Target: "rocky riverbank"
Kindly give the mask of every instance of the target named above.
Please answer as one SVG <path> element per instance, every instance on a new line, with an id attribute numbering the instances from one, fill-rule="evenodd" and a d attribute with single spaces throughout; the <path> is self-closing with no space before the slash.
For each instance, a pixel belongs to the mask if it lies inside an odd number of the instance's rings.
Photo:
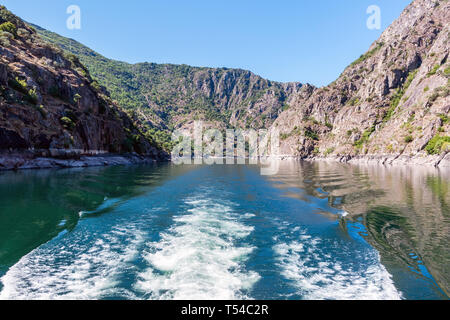
<path id="1" fill-rule="evenodd" d="M 397 166 L 401 165 L 414 166 L 424 166 L 440 168 L 450 168 L 450 153 L 442 155 L 435 155 L 431 156 L 427 155 L 417 155 L 413 156 L 399 155 L 368 155 L 360 156 L 362 155 L 354 156 L 333 156 L 325 157 L 319 156 L 303 158 L 287 155 L 276 156 L 272 158 L 284 160 L 291 159 L 295 159 L 307 161 L 317 161 L 336 162 L 354 164 L 377 165 L 393 165 Z"/>
<path id="2" fill-rule="evenodd" d="M 23 153 L 17 154 L 12 153 L 8 154 L 0 154 L 0 171 L 11 170 L 40 169 L 63 168 L 74 168 L 100 166 L 130 165 L 141 164 L 152 164 L 158 162 L 152 157 L 135 154 L 112 154 L 90 155 L 81 155 L 70 158 L 58 158 L 46 156 L 38 156 L 28 153 Z"/>

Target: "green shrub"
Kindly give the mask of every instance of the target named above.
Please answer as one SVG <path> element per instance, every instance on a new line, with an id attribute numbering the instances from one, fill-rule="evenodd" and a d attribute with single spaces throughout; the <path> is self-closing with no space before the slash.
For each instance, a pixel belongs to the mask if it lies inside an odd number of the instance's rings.
<path id="1" fill-rule="evenodd" d="M 387 112 L 383 120 L 386 122 L 391 119 L 397 108 L 399 104 L 404 93 L 405 92 L 401 89 L 398 89 L 395 94 L 391 97 L 390 107 Z"/>
<path id="2" fill-rule="evenodd" d="M 77 93 L 75 94 L 73 99 L 74 103 L 78 103 L 82 97 L 82 96 Z"/>
<path id="3" fill-rule="evenodd" d="M 357 60 L 353 62 L 350 66 L 354 66 L 366 60 L 374 55 L 377 51 L 383 47 L 384 43 L 382 42 L 381 42 L 377 44 L 375 48 L 365 54 L 361 55 Z"/>
<path id="4" fill-rule="evenodd" d="M 406 91 L 409 87 L 416 76 L 418 72 L 418 70 L 414 70 L 416 71 L 413 71 L 409 73 L 404 85 L 404 91 Z"/>
<path id="5" fill-rule="evenodd" d="M 409 136 L 405 137 L 404 141 L 406 142 L 404 143 L 410 143 L 414 140 L 412 136 L 411 135 L 407 135 Z"/>
<path id="6" fill-rule="evenodd" d="M 384 123 L 391 119 L 401 101 L 403 96 L 411 84 L 417 74 L 418 70 L 417 70 L 410 72 L 403 86 L 403 87 L 397 89 L 397 90 L 391 98 L 390 107 L 387 112 L 383 119 Z"/>
<path id="7" fill-rule="evenodd" d="M 79 68 L 80 63 L 78 58 L 75 54 L 65 51 L 63 53 L 63 57 L 70 62 L 72 68 L 75 69 L 80 73 L 81 75 L 80 71 L 77 70 L 78 68 Z"/>
<path id="8" fill-rule="evenodd" d="M 450 120 L 448 116 L 444 114 L 439 114 L 440 119 L 442 120 L 443 124 L 447 124 Z"/>
<path id="9" fill-rule="evenodd" d="M 147 129 L 145 133 L 145 138 L 160 148 L 170 153 L 176 144 L 177 143 L 172 141 L 172 136 L 170 132 L 147 127 L 146 129 Z"/>
<path id="10" fill-rule="evenodd" d="M 305 131 L 305 135 L 306 137 L 311 139 L 314 140 L 318 141 L 319 139 L 318 135 L 316 133 L 309 129 L 306 129 Z"/>
<path id="11" fill-rule="evenodd" d="M 440 67 L 439 63 L 438 65 L 437 63 L 432 69 L 429 73 L 428 71 L 427 77 L 429 77 L 436 74 L 438 70 Z"/>
<path id="12" fill-rule="evenodd" d="M 394 150 L 394 148 L 392 144 L 390 144 L 386 147 L 386 151 L 390 153 L 392 153 Z"/>
<path id="13" fill-rule="evenodd" d="M 445 76 L 450 76 L 450 66 L 449 66 L 445 68 L 444 73 Z"/>
<path id="14" fill-rule="evenodd" d="M 38 101 L 38 97 L 36 91 L 36 89 L 30 89 L 27 94 L 26 97 L 27 100 L 31 103 L 35 105 L 36 105 Z"/>
<path id="15" fill-rule="evenodd" d="M 62 117 L 60 120 L 60 121 L 64 128 L 69 129 L 71 130 L 75 128 L 76 125 L 75 124 L 69 117 Z"/>
<path id="16" fill-rule="evenodd" d="M 427 145 L 425 149 L 428 154 L 433 155 L 440 154 L 440 153 L 445 151 L 450 150 L 450 136 L 441 136 L 438 134 L 431 139 Z"/>
<path id="17" fill-rule="evenodd" d="M 36 33 L 36 29 L 32 26 L 31 25 L 27 25 L 30 30 L 34 33 Z"/>
<path id="18" fill-rule="evenodd" d="M 376 128 L 374 124 L 373 126 L 365 131 L 362 136 L 359 140 L 355 142 L 354 146 L 359 149 L 362 148 L 363 145 L 369 141 L 371 135 L 375 132 Z"/>
<path id="19" fill-rule="evenodd" d="M 101 87 L 97 81 L 95 80 L 91 83 L 91 87 L 97 92 L 100 92 L 101 91 Z"/>
<path id="20" fill-rule="evenodd" d="M 11 87 L 15 90 L 25 95 L 25 100 L 33 104 L 37 104 L 38 100 L 38 98 L 37 93 L 35 88 L 31 89 L 29 89 L 25 80 L 21 80 L 17 77 L 14 79 L 12 79 L 8 82 Z"/>
<path id="21" fill-rule="evenodd" d="M 76 70 L 75 71 L 80 75 L 84 77 L 87 77 L 88 75 L 88 73 L 82 68 L 78 67 L 74 69 Z"/>
<path id="22" fill-rule="evenodd" d="M 360 102 L 360 98 L 358 97 L 354 97 L 348 101 L 347 105 L 354 106 L 358 105 Z"/>
<path id="23" fill-rule="evenodd" d="M 17 28 L 13 23 L 9 22 L 5 22 L 0 25 L 0 31 L 4 31 L 9 33 L 15 36 L 16 36 L 17 32 Z"/>
<path id="24" fill-rule="evenodd" d="M 325 151 L 324 155 L 327 156 L 333 153 L 335 149 L 333 148 L 329 148 Z"/>
<path id="25" fill-rule="evenodd" d="M 9 80 L 9 85 L 15 90 L 24 94 L 28 94 L 28 90 L 26 81 L 25 80 L 21 80 L 17 77 L 14 79 Z"/>

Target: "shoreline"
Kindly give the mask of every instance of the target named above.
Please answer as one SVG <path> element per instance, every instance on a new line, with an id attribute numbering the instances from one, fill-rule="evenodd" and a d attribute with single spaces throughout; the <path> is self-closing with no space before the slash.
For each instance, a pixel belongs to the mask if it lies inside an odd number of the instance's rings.
<path id="1" fill-rule="evenodd" d="M 146 164 L 153 164 L 159 162 L 170 162 L 170 159 L 157 159 L 157 157 L 148 155 L 128 154 L 90 153 L 82 154 L 76 153 L 68 153 L 56 155 L 53 153 L 42 155 L 37 154 L 34 152 L 16 153 L 0 153 L 0 171 L 34 170 L 43 169 L 74 168 L 127 165 Z M 400 155 L 377 155 L 318 157 L 309 157 L 305 158 L 289 155 L 270 156 L 269 158 L 276 160 L 294 160 L 312 162 L 329 162 L 346 163 L 356 165 L 381 165 L 404 166 L 422 166 L 438 168 L 450 168 L 450 152 L 443 155 L 433 155 L 435 156 L 423 155 L 408 156 Z"/>
<path id="2" fill-rule="evenodd" d="M 381 165 L 404 166 L 422 166 L 438 168 L 450 168 L 450 152 L 442 155 L 417 155 L 413 156 L 397 155 L 375 155 L 353 156 L 345 155 L 347 156 L 319 157 L 310 157 L 304 158 L 287 155 L 273 156 L 274 159 L 283 160 L 291 159 L 296 160 L 301 160 L 311 162 L 320 161 L 345 163 L 357 165 Z"/>
<path id="3" fill-rule="evenodd" d="M 38 156 L 26 153 L 12 153 L 10 154 L 0 154 L 0 172 L 5 171 L 33 170 L 46 169 L 55 169 L 76 168 L 91 167 L 112 166 L 125 165 L 148 164 L 152 164 L 163 161 L 155 159 L 153 156 L 144 156 L 136 154 L 106 154 L 92 155 L 88 154 L 84 155 L 78 155 L 74 157 L 67 157 L 67 158 L 47 156 Z"/>

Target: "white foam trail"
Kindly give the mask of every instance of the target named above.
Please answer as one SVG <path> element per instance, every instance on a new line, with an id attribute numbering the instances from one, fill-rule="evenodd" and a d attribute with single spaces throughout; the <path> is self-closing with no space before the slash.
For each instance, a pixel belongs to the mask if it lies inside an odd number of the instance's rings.
<path id="1" fill-rule="evenodd" d="M 145 259 L 150 267 L 139 275 L 139 280 L 136 285 L 137 289 L 148 294 L 150 299 L 175 299 L 179 300 L 222 299 L 227 300 L 247 298 L 243 292 L 250 289 L 259 279 L 259 275 L 254 272 L 247 272 L 243 271 L 243 265 L 254 248 L 247 245 L 236 246 L 236 241 L 244 239 L 252 233 L 253 227 L 248 226 L 239 220 L 251 217 L 251 215 L 245 215 L 240 217 L 232 212 L 231 205 L 207 199 L 194 199 L 185 202 L 192 208 L 188 210 L 188 214 L 174 218 L 176 224 L 167 232 L 161 235 L 161 241 L 149 244 Z"/>
<path id="2" fill-rule="evenodd" d="M 274 250 L 278 256 L 278 265 L 282 270 L 282 274 L 286 279 L 291 280 L 299 295 L 305 299 L 314 300 L 397 300 L 403 297 L 396 289 L 389 273 L 381 263 L 378 252 L 363 253 L 371 255 L 363 259 L 368 265 L 363 268 L 356 268 L 346 265 L 345 267 L 333 257 L 331 253 L 324 253 L 320 247 L 322 240 L 307 235 L 303 232 L 298 241 L 293 241 L 289 243 L 282 243 L 274 246 Z M 355 261 L 361 258 L 355 256 Z"/>
<path id="3" fill-rule="evenodd" d="M 77 241 L 73 243 L 64 243 L 55 248 L 50 248 L 44 245 L 25 256 L 1 278 L 3 289 L 0 293 L 0 300 L 39 300 L 68 299 L 72 300 L 85 299 L 91 300 L 113 295 L 133 298 L 132 293 L 117 288 L 117 276 L 128 266 L 127 262 L 137 255 L 137 246 L 144 241 L 143 236 L 136 230 L 132 231 L 119 228 L 114 228 L 110 234 L 103 235 L 92 244 L 88 241 Z M 124 233 L 134 235 L 128 241 L 123 239 Z"/>

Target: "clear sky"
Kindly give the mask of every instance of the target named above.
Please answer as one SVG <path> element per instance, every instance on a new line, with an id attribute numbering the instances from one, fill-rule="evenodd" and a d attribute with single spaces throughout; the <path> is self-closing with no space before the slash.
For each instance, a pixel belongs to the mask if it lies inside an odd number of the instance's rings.
<path id="1" fill-rule="evenodd" d="M 271 80 L 287 82 L 292 81 L 308 82 L 318 86 L 326 85 L 336 79 L 345 67 L 360 56 L 392 21 L 396 19 L 411 0 L 223 0 L 130 0 L 126 1 L 88 0 L 0 0 L 3 5 L 25 20 L 65 36 L 77 40 L 107 57 L 132 63 L 145 62 L 184 64 L 198 66 L 240 68 L 249 70 Z M 69 30 L 66 26 L 67 15 L 66 10 L 69 5 L 78 5 L 81 10 L 81 30 Z M 369 30 L 365 24 L 369 16 L 366 11 L 371 4 L 381 8 L 381 30 Z"/>

